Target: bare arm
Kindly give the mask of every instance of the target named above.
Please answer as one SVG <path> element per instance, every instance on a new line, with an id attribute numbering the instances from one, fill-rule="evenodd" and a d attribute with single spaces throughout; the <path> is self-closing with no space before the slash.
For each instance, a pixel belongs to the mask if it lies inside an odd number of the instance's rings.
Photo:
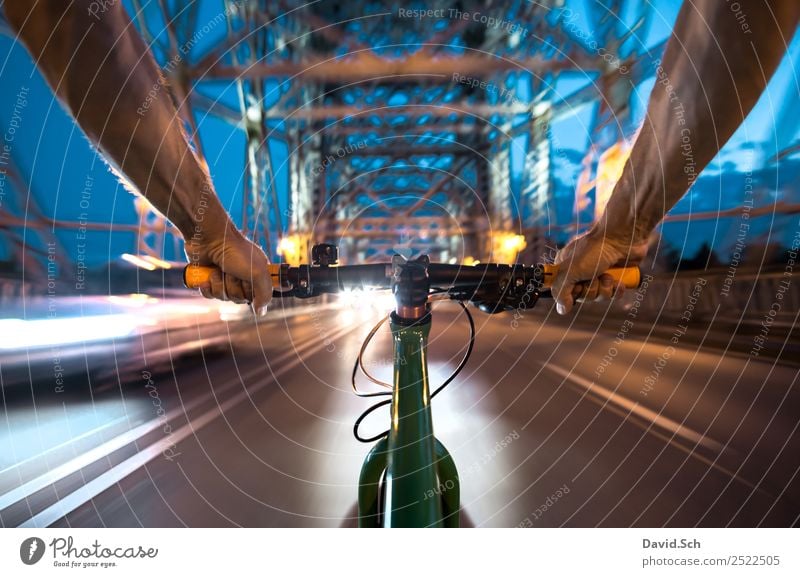
<path id="1" fill-rule="evenodd" d="M 756 103 L 782 58 L 800 17 L 800 3 L 795 0 L 740 0 L 741 13 L 732 12 L 730 3 L 717 0 L 686 0 L 681 8 L 651 95 L 645 120 L 620 180 L 616 185 L 602 218 L 588 233 L 571 242 L 559 255 L 558 260 L 566 265 L 555 284 L 559 312 L 566 312 L 572 306 L 574 281 L 595 276 L 619 261 L 639 260 L 645 255 L 648 236 L 666 214 L 682 197 L 700 173 L 732 135 Z M 614 288 L 608 285 L 604 295 L 609 297 Z"/>
<path id="2" fill-rule="evenodd" d="M 216 196 L 209 174 L 192 149 L 158 65 L 119 2 L 100 3 L 106 10 L 98 11 L 98 4 L 85 0 L 5 0 L 7 19 L 28 48 L 45 78 L 86 134 L 120 175 L 177 226 L 184 237 L 189 258 L 199 264 L 215 264 L 225 271 L 225 278 L 217 278 L 203 291 L 205 295 L 239 301 L 250 300 L 259 309 L 269 301 L 271 294 L 265 254 L 239 233 Z"/>

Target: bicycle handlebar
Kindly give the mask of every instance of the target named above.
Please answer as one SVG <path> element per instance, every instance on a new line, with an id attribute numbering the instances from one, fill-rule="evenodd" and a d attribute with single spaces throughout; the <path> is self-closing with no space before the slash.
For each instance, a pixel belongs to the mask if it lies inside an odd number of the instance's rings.
<path id="1" fill-rule="evenodd" d="M 286 296 L 307 297 L 325 293 L 335 293 L 350 289 L 389 289 L 392 282 L 392 263 L 334 266 L 318 266 L 302 265 L 298 267 L 290 267 L 285 264 L 270 264 L 268 269 L 275 289 L 274 296 Z M 451 291 L 476 291 L 493 287 L 503 291 L 512 284 L 522 288 L 531 287 L 538 291 L 545 291 L 550 289 L 558 271 L 558 264 L 542 264 L 530 266 L 496 264 L 490 263 L 471 266 L 455 264 L 430 263 L 427 268 L 431 286 Z M 189 264 L 184 268 L 184 283 L 189 288 L 199 288 L 209 282 L 212 274 L 220 270 L 215 267 Z M 637 266 L 608 269 L 604 274 L 610 275 L 617 284 L 622 284 L 627 288 L 639 288 L 642 274 Z M 583 282 L 591 282 L 590 278 Z"/>

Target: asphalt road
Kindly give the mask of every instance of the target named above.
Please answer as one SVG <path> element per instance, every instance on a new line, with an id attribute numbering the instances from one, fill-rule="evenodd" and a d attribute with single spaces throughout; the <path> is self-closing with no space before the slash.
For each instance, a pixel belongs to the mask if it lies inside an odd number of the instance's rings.
<path id="1" fill-rule="evenodd" d="M 552 322 L 544 315 L 526 316 L 513 325 L 509 313 L 490 317 L 476 312 L 477 340 L 472 359 L 458 379 L 432 402 L 436 435 L 453 453 L 462 481 L 462 526 L 784 526 L 800 524 L 800 394 L 797 368 L 699 346 L 687 338 L 677 343 L 631 335 L 615 342 L 616 331 Z M 73 379 L 63 394 L 38 386 L 5 388 L 0 422 L 0 520 L 3 526 L 355 526 L 357 472 L 369 447 L 353 439 L 352 422 L 370 403 L 351 394 L 352 361 L 378 313 L 358 302 L 348 309 L 313 308 L 307 313 L 254 325 L 249 322 L 230 323 L 231 343 L 224 351 L 182 360 L 166 371 L 145 367 L 138 373 L 100 382 Z M 454 303 L 443 303 L 436 309 L 429 354 L 433 387 L 450 373 L 466 347 L 467 325 Z M 370 347 L 366 364 L 376 375 L 391 378 L 389 340 L 385 330 Z M 387 413 L 378 412 L 366 424 L 369 433 L 386 427 Z"/>

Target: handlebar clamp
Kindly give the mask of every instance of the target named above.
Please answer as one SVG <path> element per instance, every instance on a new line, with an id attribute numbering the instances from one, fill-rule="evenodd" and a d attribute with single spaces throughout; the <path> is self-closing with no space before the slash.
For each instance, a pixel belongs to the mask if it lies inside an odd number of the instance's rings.
<path id="1" fill-rule="evenodd" d="M 425 311 L 430 289 L 430 280 L 428 272 L 429 258 L 426 254 L 411 261 L 400 255 L 394 255 L 392 259 L 392 270 L 391 289 L 396 298 L 398 315 L 405 316 L 401 311 L 408 311 L 409 316 L 419 316 L 419 311 Z"/>

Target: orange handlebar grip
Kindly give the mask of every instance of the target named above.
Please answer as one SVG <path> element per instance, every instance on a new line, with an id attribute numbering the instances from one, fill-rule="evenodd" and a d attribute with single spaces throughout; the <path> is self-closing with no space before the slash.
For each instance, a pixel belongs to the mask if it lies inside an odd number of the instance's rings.
<path id="1" fill-rule="evenodd" d="M 617 284 L 621 284 L 629 289 L 636 289 L 640 287 L 642 277 L 640 268 L 636 265 L 631 267 L 623 267 L 610 269 L 605 273 L 612 276 L 616 283 Z"/>
<path id="2" fill-rule="evenodd" d="M 641 269 L 637 266 L 621 267 L 609 269 L 603 273 L 611 276 L 614 280 L 616 284 L 622 284 L 627 288 L 632 289 L 639 288 L 641 281 Z M 544 264 L 545 279 L 543 284 L 543 288 L 550 288 L 558 272 L 559 265 L 551 264 Z"/>
<path id="3" fill-rule="evenodd" d="M 199 288 L 208 283 L 213 272 L 219 269 L 215 267 L 198 265 L 188 265 L 184 269 L 183 276 L 184 285 L 188 288 L 193 289 Z"/>
<path id="4" fill-rule="evenodd" d="M 210 282 L 210 278 L 215 271 L 220 271 L 217 267 L 212 266 L 196 265 L 191 264 L 184 267 L 183 276 L 184 285 L 188 288 L 196 289 Z M 273 286 L 278 286 L 281 266 L 280 264 L 268 264 L 268 270 L 273 282 Z"/>

